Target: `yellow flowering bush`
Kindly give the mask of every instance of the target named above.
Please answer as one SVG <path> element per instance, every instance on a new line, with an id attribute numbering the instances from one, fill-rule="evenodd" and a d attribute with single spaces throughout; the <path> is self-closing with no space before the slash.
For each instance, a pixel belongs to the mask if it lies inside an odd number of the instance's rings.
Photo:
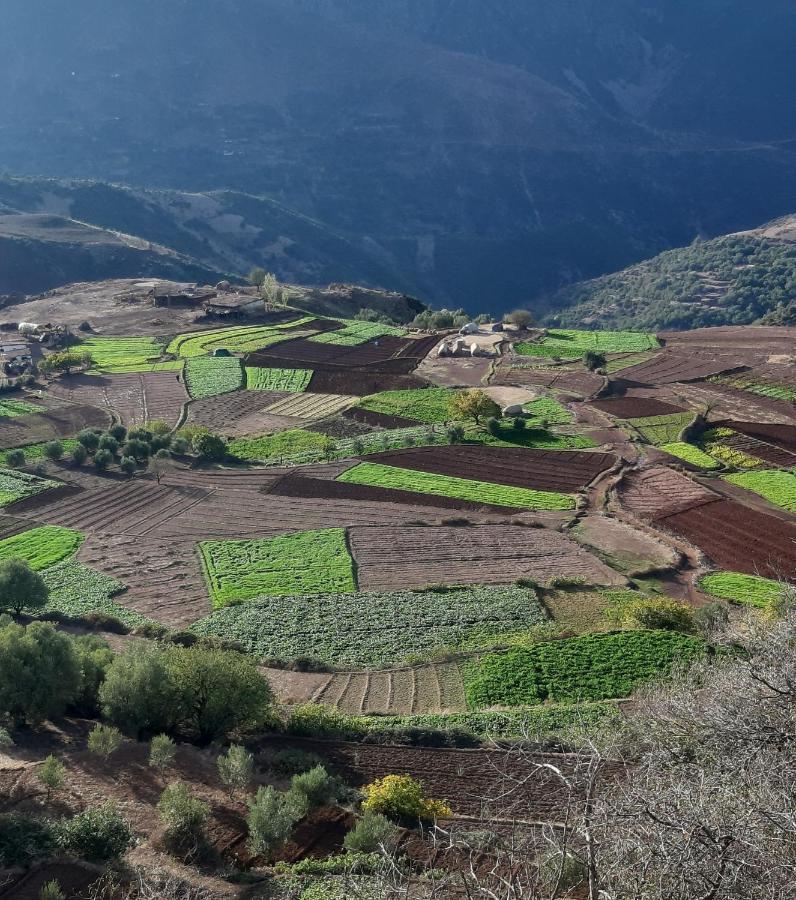
<path id="1" fill-rule="evenodd" d="M 363 809 L 381 814 L 395 820 L 410 820 L 431 821 L 438 818 L 444 818 L 452 816 L 452 810 L 445 801 L 424 797 L 422 785 L 409 775 L 396 775 L 392 774 L 376 780 L 363 788 Z"/>

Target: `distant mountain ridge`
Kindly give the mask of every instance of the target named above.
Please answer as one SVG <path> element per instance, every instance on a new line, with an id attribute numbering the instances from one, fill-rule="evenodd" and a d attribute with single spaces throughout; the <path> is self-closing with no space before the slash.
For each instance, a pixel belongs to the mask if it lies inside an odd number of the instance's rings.
<path id="1" fill-rule="evenodd" d="M 782 218 L 754 230 L 728 235 L 708 241 L 696 241 L 687 247 L 667 252 L 617 273 L 568 287 L 547 298 L 548 322 L 574 327 L 650 330 L 694 328 L 714 325 L 771 324 L 796 325 L 796 215 Z"/>
<path id="2" fill-rule="evenodd" d="M 689 4 L 676 0 L 231 0 L 71 0 L 5 0 L 0 40 L 0 168 L 6 172 L 94 180 L 186 194 L 188 216 L 209 201 L 189 199 L 209 194 L 219 204 L 211 226 L 181 221 L 178 241 L 164 239 L 153 224 L 139 225 L 141 191 L 98 225 L 140 235 L 224 268 L 257 262 L 289 279 L 300 270 L 304 281 L 344 280 L 406 291 L 440 304 L 500 310 L 703 236 L 741 230 L 796 209 L 796 62 L 791 0 L 704 0 Z M 151 193 L 142 205 L 160 216 L 161 201 Z M 233 229 L 238 215 L 262 233 Z M 179 218 L 172 200 L 165 200 L 168 223 Z"/>

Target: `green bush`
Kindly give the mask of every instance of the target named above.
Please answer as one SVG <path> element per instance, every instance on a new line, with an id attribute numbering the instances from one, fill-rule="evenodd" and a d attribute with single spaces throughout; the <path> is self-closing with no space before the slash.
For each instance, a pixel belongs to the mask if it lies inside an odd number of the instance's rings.
<path id="1" fill-rule="evenodd" d="M 388 820 L 384 815 L 376 812 L 366 811 L 363 816 L 345 837 L 344 842 L 344 848 L 349 852 L 370 853 L 378 851 L 382 848 L 388 851 L 394 846 L 399 832 L 395 825 Z"/>
<path id="2" fill-rule="evenodd" d="M 219 756 L 216 762 L 220 779 L 229 789 L 231 794 L 237 791 L 246 791 L 253 780 L 254 772 L 254 756 L 242 746 L 234 744 L 228 748 L 226 753 Z"/>
<path id="3" fill-rule="evenodd" d="M 688 606 L 669 597 L 638 597 L 628 602 L 618 604 L 615 609 L 609 611 L 610 617 L 622 624 L 641 628 L 677 631 L 688 633 L 693 632 L 695 628 L 693 610 Z"/>
<path id="4" fill-rule="evenodd" d="M 138 465 L 136 459 L 131 456 L 123 456 L 120 461 L 120 470 L 126 474 L 132 475 L 137 471 Z"/>
<path id="5" fill-rule="evenodd" d="M 118 452 L 119 446 L 119 442 L 111 433 L 107 433 L 100 436 L 98 444 L 98 450 L 107 450 L 113 457 Z"/>
<path id="6" fill-rule="evenodd" d="M 307 771 L 294 775 L 291 781 L 291 793 L 305 798 L 308 810 L 335 802 L 339 792 L 339 784 L 336 778 L 330 775 L 322 765 L 318 765 Z"/>
<path id="7" fill-rule="evenodd" d="M 89 751 L 107 760 L 121 746 L 122 740 L 121 732 L 116 727 L 102 724 L 96 724 L 89 734 L 87 744 Z"/>
<path id="8" fill-rule="evenodd" d="M 173 783 L 164 790 L 158 802 L 157 806 L 161 821 L 164 827 L 166 847 L 171 852 L 179 855 L 186 859 L 193 859 L 202 854 L 205 847 L 205 836 L 204 829 L 210 813 L 209 805 L 195 797 L 184 783 Z"/>
<path id="9" fill-rule="evenodd" d="M 150 744 L 149 761 L 149 765 L 162 774 L 174 761 L 176 754 L 176 745 L 172 738 L 165 734 L 160 734 L 153 737 Z"/>
<path id="10" fill-rule="evenodd" d="M 119 858 L 134 844 L 133 831 L 111 802 L 102 806 L 84 811 L 67 820 L 60 823 L 55 827 L 56 840 L 59 847 L 66 852 L 79 858 L 97 862 L 104 862 Z"/>
<path id="11" fill-rule="evenodd" d="M 274 753 L 268 767 L 276 774 L 282 776 L 290 776 L 302 773 L 322 764 L 321 758 L 315 753 L 298 749 L 286 749 Z"/>
<path id="12" fill-rule="evenodd" d="M 192 447 L 193 451 L 200 459 L 208 461 L 222 461 L 226 458 L 227 452 L 227 446 L 224 440 L 217 435 L 210 433 L 196 435 L 192 443 Z"/>
<path id="13" fill-rule="evenodd" d="M 49 591 L 43 577 L 37 572 L 33 571 L 25 559 L 15 558 L 0 560 L 0 608 L 11 609 L 18 615 L 24 612 L 31 613 L 41 609 L 46 605 L 49 595 Z"/>
<path id="14" fill-rule="evenodd" d="M 86 460 L 88 456 L 88 452 L 86 448 L 82 443 L 79 443 L 73 448 L 71 456 L 73 461 L 76 465 L 82 465 Z"/>
<path id="15" fill-rule="evenodd" d="M 248 847 L 252 855 L 271 858 L 273 854 L 289 837 L 297 820 L 295 810 L 291 808 L 285 794 L 281 794 L 271 787 L 259 787 L 255 796 L 249 802 L 249 813 L 247 821 L 249 834 Z"/>
<path id="16" fill-rule="evenodd" d="M 59 441 L 55 440 L 45 443 L 43 450 L 43 455 L 50 460 L 57 460 L 61 459 L 64 453 L 64 445 Z"/>
<path id="17" fill-rule="evenodd" d="M 25 463 L 25 456 L 24 451 L 17 449 L 6 451 L 5 460 L 7 466 L 13 469 L 22 467 Z"/>
<path id="18" fill-rule="evenodd" d="M 51 856 L 56 848 L 56 840 L 52 827 L 49 822 L 37 819 L 22 813 L 0 813 L 0 868 L 8 868 L 18 866 L 26 867 L 36 860 Z"/>
<path id="19" fill-rule="evenodd" d="M 87 451 L 92 452 L 97 449 L 99 442 L 99 436 L 97 432 L 92 429 L 83 429 L 78 433 L 77 438 L 79 444 L 83 446 Z"/>
<path id="20" fill-rule="evenodd" d="M 95 452 L 94 461 L 95 467 L 99 470 L 105 470 L 112 462 L 114 457 L 110 450 L 106 449 L 99 449 Z"/>

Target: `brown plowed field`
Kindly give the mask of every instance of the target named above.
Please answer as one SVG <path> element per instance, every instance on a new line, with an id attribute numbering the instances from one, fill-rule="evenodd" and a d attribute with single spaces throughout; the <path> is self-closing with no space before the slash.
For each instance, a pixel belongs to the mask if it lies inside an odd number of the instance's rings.
<path id="1" fill-rule="evenodd" d="M 486 798 L 494 798 L 507 792 L 511 775 L 513 784 L 522 783 L 503 804 L 505 808 L 502 813 L 492 804 L 492 815 L 509 818 L 511 808 L 518 819 L 526 821 L 558 821 L 564 807 L 564 792 L 543 764 L 551 764 L 565 771 L 570 771 L 575 761 L 565 755 L 555 754 L 522 757 L 496 750 L 460 750 L 309 740 L 293 738 L 264 738 L 262 747 L 301 747 L 328 759 L 350 782 L 360 785 L 396 772 L 409 774 L 422 782 L 426 795 L 447 800 L 456 815 L 476 816 L 481 814 Z"/>
<path id="2" fill-rule="evenodd" d="M 589 405 L 614 417 L 622 419 L 667 415 L 685 411 L 682 406 L 678 406 L 653 398 L 627 397 L 599 399 L 591 401 Z"/>
<path id="3" fill-rule="evenodd" d="M 723 326 L 695 329 L 691 331 L 661 332 L 658 336 L 669 347 L 675 347 L 692 352 L 701 347 L 705 347 L 731 351 L 744 360 L 765 359 L 772 353 L 792 354 L 796 341 L 796 328 L 777 326 L 750 326 Z"/>
<path id="4" fill-rule="evenodd" d="M 796 453 L 796 426 L 783 424 L 765 424 L 731 420 L 726 420 L 718 424 L 777 446 L 783 449 Z"/>
<path id="5" fill-rule="evenodd" d="M 406 367 L 396 367 L 395 371 L 409 372 L 437 341 L 436 337 L 417 339 L 387 336 L 355 346 L 347 346 L 315 341 L 304 338 L 285 342 L 251 356 L 247 364 L 260 365 L 259 358 L 279 358 L 302 364 L 302 367 L 311 368 L 330 366 L 352 368 L 371 366 L 377 368 L 388 361 L 404 361 Z"/>
<path id="6" fill-rule="evenodd" d="M 495 374 L 490 380 L 490 384 L 495 385 L 537 386 L 589 398 L 603 387 L 604 379 L 598 375 L 586 372 L 574 372 L 561 369 L 549 369 L 527 365 L 512 364 L 508 360 L 499 362 Z"/>
<path id="7" fill-rule="evenodd" d="M 187 423 L 201 425 L 221 434 L 237 435 L 241 433 L 237 427 L 240 420 L 259 412 L 286 396 L 286 392 L 270 391 L 251 391 L 242 390 L 219 396 L 209 397 L 190 401 L 187 412 Z"/>
<path id="8" fill-rule="evenodd" d="M 192 544 L 142 539 L 138 534 L 91 534 L 77 554 L 77 560 L 111 576 L 128 586 L 128 590 L 115 599 L 123 605 L 171 627 L 182 628 L 209 614 L 211 607 L 197 552 Z"/>
<path id="9" fill-rule="evenodd" d="M 42 413 L 38 413 L 0 420 L 0 450 L 74 436 L 83 428 L 90 427 L 105 429 L 111 424 L 112 418 L 108 411 L 87 404 L 71 403 L 57 406 Z"/>
<path id="10" fill-rule="evenodd" d="M 617 458 L 611 454 L 585 451 L 551 451 L 516 448 L 452 445 L 441 447 L 436 446 L 384 452 L 363 457 L 371 462 L 444 475 L 532 489 L 572 493 L 584 487 L 615 464 Z"/>
<path id="11" fill-rule="evenodd" d="M 31 528 L 32 523 L 28 520 L 5 514 L 0 514 L 0 540 L 22 532 Z"/>
<path id="12" fill-rule="evenodd" d="M 707 382 L 700 382 L 696 384 L 684 386 L 689 389 L 688 394 L 699 397 L 703 405 L 710 405 L 714 415 L 718 414 L 727 418 L 764 421 L 778 423 L 796 423 L 796 406 L 791 403 L 737 389 L 727 385 Z"/>
<path id="13" fill-rule="evenodd" d="M 354 407 L 344 411 L 342 415 L 347 418 L 360 423 L 378 428 L 393 429 L 397 429 L 407 427 L 411 427 L 420 423 L 416 420 L 406 418 L 377 412 L 358 407 Z"/>
<path id="14" fill-rule="evenodd" d="M 708 351 L 697 353 L 693 351 L 665 351 L 653 359 L 635 366 L 622 370 L 616 380 L 621 382 L 656 385 L 699 380 L 709 376 L 736 369 L 742 366 L 737 357 L 731 354 L 718 354 Z"/>
<path id="15" fill-rule="evenodd" d="M 400 373 L 380 372 L 369 369 L 335 370 L 316 370 L 309 384 L 309 390 L 327 393 L 335 393 L 364 396 L 389 390 L 401 390 L 422 388 L 426 386 L 426 382 L 412 374 Z M 411 367 L 402 364 L 403 369 Z"/>
<path id="16" fill-rule="evenodd" d="M 620 504 L 626 509 L 643 518 L 654 519 L 672 514 L 716 499 L 716 495 L 686 476 L 668 468 L 657 466 L 628 473 L 617 488 L 617 494 Z"/>
<path id="17" fill-rule="evenodd" d="M 81 374 L 62 377 L 49 388 L 52 394 L 71 400 L 96 406 L 103 406 L 116 412 L 125 426 L 142 425 L 148 421 L 163 420 L 174 426 L 178 420 L 182 406 L 188 399 L 182 376 L 174 372 L 151 372 L 146 373 L 123 374 L 98 376 Z"/>
<path id="18" fill-rule="evenodd" d="M 670 531 L 692 543 L 714 562 L 718 568 L 775 578 L 796 579 L 796 523 L 787 522 L 731 500 L 717 500 L 711 503 L 659 518 L 655 524 Z"/>
<path id="19" fill-rule="evenodd" d="M 545 582 L 556 576 L 582 576 L 591 584 L 623 584 L 624 579 L 570 539 L 555 531 L 502 524 L 487 524 L 468 527 L 353 527 L 349 533 L 350 546 L 358 568 L 360 590 L 386 590 L 400 584 L 403 588 L 420 588 L 436 584 L 464 585 L 471 584 L 506 584 L 523 577 Z"/>
<path id="20" fill-rule="evenodd" d="M 790 452 L 772 444 L 766 443 L 754 437 L 740 433 L 721 440 L 721 444 L 759 459 L 775 467 L 796 467 L 796 453 Z"/>
<path id="21" fill-rule="evenodd" d="M 513 514 L 517 509 L 487 504 L 481 504 L 448 497 L 341 482 L 330 479 L 316 479 L 303 477 L 299 475 L 291 475 L 282 479 L 271 488 L 270 494 L 289 497 L 356 500 L 370 502 L 398 503 L 416 506 L 425 506 L 442 509 L 473 512 L 481 512 L 489 510 L 505 514 Z"/>

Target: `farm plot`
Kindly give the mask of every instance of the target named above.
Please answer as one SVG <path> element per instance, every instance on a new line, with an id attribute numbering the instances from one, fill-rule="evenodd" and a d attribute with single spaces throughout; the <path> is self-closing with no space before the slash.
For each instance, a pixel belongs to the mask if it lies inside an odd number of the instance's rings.
<path id="1" fill-rule="evenodd" d="M 616 418 L 630 420 L 658 416 L 667 416 L 685 412 L 683 408 L 654 398 L 638 397 L 617 397 L 590 401 L 589 405 Z"/>
<path id="2" fill-rule="evenodd" d="M 390 390 L 414 390 L 426 387 L 426 382 L 414 375 L 389 372 L 382 372 L 368 368 L 334 369 L 330 367 L 320 370 L 316 368 L 309 386 L 310 390 L 320 393 L 337 393 L 362 397 Z M 411 365 L 406 365 L 405 369 L 411 369 Z"/>
<path id="3" fill-rule="evenodd" d="M 669 384 L 679 382 L 695 381 L 738 368 L 738 357 L 731 354 L 718 354 L 707 351 L 698 353 L 672 350 L 663 352 L 647 362 L 622 370 L 621 381 L 647 385 Z"/>
<path id="4" fill-rule="evenodd" d="M 286 342 L 277 347 L 262 353 L 255 354 L 247 361 L 254 365 L 274 365 L 279 366 L 279 362 L 270 362 L 271 359 L 283 359 L 291 363 L 285 367 L 299 367 L 311 368 L 331 366 L 348 368 L 383 363 L 394 358 L 406 345 L 408 340 L 396 337 L 388 336 L 370 343 L 362 343 L 354 346 L 327 342 L 321 342 L 308 338 L 300 338 Z M 409 371 L 412 363 L 407 360 L 407 365 L 403 367 L 404 371 Z"/>
<path id="5" fill-rule="evenodd" d="M 289 322 L 270 326 L 240 326 L 216 329 L 179 335 L 171 341 L 166 349 L 167 353 L 186 358 L 194 358 L 211 354 L 217 349 L 223 348 L 232 353 L 240 353 L 251 352 L 278 342 L 289 340 L 295 336 L 294 330 L 304 326 L 311 326 L 316 320 L 310 315 Z"/>
<path id="6" fill-rule="evenodd" d="M 310 596 L 270 597 L 219 609 L 191 628 L 194 632 L 239 641 L 248 651 L 262 656 L 287 660 L 308 656 L 335 665 L 359 667 L 390 665 L 413 654 L 425 654 L 441 647 L 475 646 L 484 641 L 509 633 L 526 630 L 547 621 L 547 614 L 532 590 L 509 586 L 435 592 L 392 591 L 383 593 L 317 594 Z"/>
<path id="7" fill-rule="evenodd" d="M 575 498 L 560 493 L 494 484 L 446 475 L 441 475 L 374 463 L 364 462 L 338 476 L 338 481 L 422 493 L 427 493 L 475 502 L 520 509 L 546 509 L 561 510 L 575 508 Z"/>
<path id="8" fill-rule="evenodd" d="M 539 343 L 520 343 L 515 346 L 516 352 L 522 355 L 548 357 L 579 357 L 589 350 L 601 352 L 634 352 L 647 351 L 658 348 L 659 344 L 654 334 L 630 332 L 608 331 L 595 332 L 576 330 L 554 330 L 550 329 Z"/>
<path id="9" fill-rule="evenodd" d="M 624 579 L 570 539 L 557 532 L 509 525 L 487 524 L 468 527 L 354 527 L 349 530 L 349 543 L 356 562 L 360 589 L 370 591 L 387 590 L 397 584 L 410 588 L 424 588 L 431 585 L 508 584 L 519 578 L 530 578 L 542 584 L 557 576 L 583 577 L 587 583 L 620 584 Z"/>
<path id="10" fill-rule="evenodd" d="M 604 377 L 593 373 L 568 371 L 562 368 L 547 368 L 530 365 L 519 365 L 506 358 L 498 362 L 494 376 L 490 380 L 491 385 L 535 386 L 544 387 L 551 390 L 583 397 L 590 397 L 604 387 Z"/>
<path id="11" fill-rule="evenodd" d="M 146 617 L 135 612 L 115 601 L 113 597 L 125 590 L 125 586 L 113 578 L 68 559 L 46 569 L 42 576 L 50 592 L 47 604 L 45 608 L 47 612 L 56 612 L 69 617 L 78 618 L 94 613 L 100 613 L 111 616 L 133 628 L 147 621 Z"/>
<path id="12" fill-rule="evenodd" d="M 706 645 L 701 639 L 670 631 L 640 631 L 583 635 L 565 640 L 540 643 L 528 648 L 516 648 L 505 653 L 488 655 L 466 667 L 464 672 L 466 696 L 470 707 L 533 705 L 548 702 L 572 703 L 628 697 L 640 683 L 667 672 L 676 663 L 688 662 L 706 651 Z"/>
<path id="13" fill-rule="evenodd" d="M 34 528 L 6 538 L 0 541 L 0 560 L 15 558 L 25 559 L 34 571 L 43 570 L 73 555 L 78 549 L 84 538 L 81 533 L 65 528 L 48 525 Z"/>
<path id="14" fill-rule="evenodd" d="M 360 408 L 384 414 L 399 416 L 427 423 L 444 423 L 454 418 L 450 411 L 449 404 L 456 391 L 445 388 L 428 388 L 415 390 L 387 391 L 367 397 L 359 403 Z"/>
<path id="15" fill-rule="evenodd" d="M 692 407 L 711 406 L 713 417 L 759 423 L 796 423 L 796 405 L 753 394 L 723 385 L 702 381 L 694 383 L 678 385 L 678 392 L 684 396 Z"/>
<path id="16" fill-rule="evenodd" d="M 345 322 L 344 327 L 333 331 L 329 331 L 313 336 L 310 340 L 323 343 L 345 346 L 355 346 L 386 336 L 402 337 L 405 333 L 405 329 L 378 323 L 363 322 L 352 320 Z"/>
<path id="17" fill-rule="evenodd" d="M 298 456 L 317 454 L 317 458 L 322 459 L 324 452 L 329 446 L 329 439 L 319 433 L 301 429 L 289 429 L 281 433 L 239 438 L 230 442 L 228 446 L 228 452 L 239 459 L 256 460 L 266 462 L 271 461 L 279 464 Z"/>
<path id="18" fill-rule="evenodd" d="M 373 456 L 371 462 L 466 479 L 477 475 L 479 479 L 491 483 L 538 490 L 571 493 L 581 489 L 615 464 L 616 458 L 611 454 L 596 452 L 535 450 L 521 448 L 461 445 L 439 447 L 403 449 Z"/>
<path id="19" fill-rule="evenodd" d="M 302 392 L 306 390 L 313 375 L 313 371 L 309 369 L 293 369 L 253 367 L 247 366 L 245 370 L 246 382 L 246 388 L 251 391 L 286 392 Z"/>
<path id="20" fill-rule="evenodd" d="M 686 476 L 669 468 L 657 466 L 632 472 L 625 476 L 617 489 L 617 494 L 620 504 L 626 509 L 642 518 L 655 519 L 716 500 L 716 495 Z"/>
<path id="21" fill-rule="evenodd" d="M 185 373 L 185 381 L 191 398 L 195 399 L 211 397 L 235 391 L 243 386 L 243 372 L 240 360 L 235 358 L 197 356 L 189 358 L 186 364 Z"/>
<path id="22" fill-rule="evenodd" d="M 724 438 L 721 443 L 731 450 L 741 453 L 746 456 L 777 467 L 791 468 L 796 466 L 796 453 L 785 450 L 777 446 L 763 442 L 751 436 L 734 432 L 729 436 Z"/>
<path id="23" fill-rule="evenodd" d="M 41 413 L 0 420 L 0 447 L 6 449 L 34 444 L 43 444 L 50 440 L 72 437 L 85 427 L 108 428 L 112 419 L 110 412 L 93 406 L 81 404 L 66 404 L 58 407 L 52 407 Z"/>
<path id="24" fill-rule="evenodd" d="M 39 460 L 44 459 L 44 449 L 48 442 L 40 442 L 15 448 L 22 451 L 25 457 L 26 464 Z M 59 440 L 65 454 L 69 454 L 76 444 L 78 443 L 76 439 Z M 7 465 L 7 452 L 0 452 L 0 465 Z"/>
<path id="25" fill-rule="evenodd" d="M 150 367 L 156 362 L 163 352 L 163 343 L 151 337 L 114 337 L 92 336 L 81 341 L 78 351 L 90 353 L 92 360 L 92 368 L 106 374 L 122 373 L 151 370 Z"/>
<path id="26" fill-rule="evenodd" d="M 743 450 L 732 445 L 736 435 L 730 429 L 722 428 L 713 428 L 702 433 L 699 440 L 700 447 L 713 458 L 723 464 L 735 468 L 748 469 L 759 468 L 762 464 L 762 460 L 755 456 L 751 456 Z"/>
<path id="27" fill-rule="evenodd" d="M 285 395 L 281 392 L 267 391 L 239 390 L 225 395 L 203 398 L 192 401 L 187 408 L 187 423 L 204 426 L 215 432 L 227 435 L 238 436 L 267 431 L 269 422 L 275 421 L 281 424 L 284 417 L 275 419 L 263 411 Z M 293 426 L 300 425 L 302 420 L 294 419 L 286 419 Z"/>
<path id="28" fill-rule="evenodd" d="M 214 607 L 218 608 L 236 600 L 248 600 L 261 596 L 286 596 L 332 592 L 350 592 L 355 590 L 354 572 L 343 529 L 328 529 L 298 533 L 260 541 L 206 541 L 198 544 Z"/>
<path id="29" fill-rule="evenodd" d="M 405 417 L 381 413 L 357 406 L 343 411 L 343 416 L 348 419 L 374 428 L 387 429 L 395 429 L 411 427 L 419 423 L 415 420 Z"/>
<path id="30" fill-rule="evenodd" d="M 26 400 L 7 398 L 0 398 L 0 417 L 13 418 L 34 413 L 44 412 L 45 407 Z"/>
<path id="31" fill-rule="evenodd" d="M 664 528 L 683 538 L 698 548 L 720 569 L 773 578 L 796 579 L 796 525 L 730 500 L 718 500 L 662 517 L 656 520 L 656 527 Z"/>
<path id="32" fill-rule="evenodd" d="M 285 416 L 302 419 L 315 420 L 336 414 L 353 405 L 357 402 L 357 398 L 351 396 L 330 394 L 300 393 L 287 396 L 267 407 L 265 411 L 271 415 Z"/>
<path id="33" fill-rule="evenodd" d="M 694 418 L 694 414 L 691 411 L 664 415 L 629 419 L 628 424 L 632 426 L 638 434 L 651 444 L 657 446 L 678 441 L 683 430 Z"/>
<path id="34" fill-rule="evenodd" d="M 183 628 L 210 613 L 210 603 L 198 556 L 191 545 L 176 538 L 169 541 L 153 540 L 135 535 L 108 533 L 95 533 L 88 536 L 77 556 L 77 561 L 126 586 L 127 590 L 117 600 L 130 614 L 158 621 L 170 627 Z"/>
<path id="35" fill-rule="evenodd" d="M 719 463 L 715 458 L 694 445 L 681 441 L 677 441 L 660 445 L 661 450 L 699 469 L 714 469 L 718 467 Z"/>
<path id="36" fill-rule="evenodd" d="M 613 357 L 607 360 L 604 369 L 607 374 L 611 375 L 637 365 L 651 361 L 657 356 L 657 352 L 653 351 L 621 355 Z"/>
<path id="37" fill-rule="evenodd" d="M 717 376 L 708 380 L 715 383 L 724 384 L 730 387 L 756 394 L 760 396 L 791 403 L 796 402 L 796 388 L 793 384 L 771 378 L 759 377 L 749 374 L 750 375 Z"/>
<path id="38" fill-rule="evenodd" d="M 783 585 L 777 581 L 756 576 L 734 572 L 717 572 L 702 577 L 698 583 L 699 589 L 713 597 L 745 605 L 768 609 L 782 597 L 783 591 Z"/>
<path id="39" fill-rule="evenodd" d="M 128 427 L 141 425 L 154 420 L 162 420 L 174 425 L 179 418 L 182 406 L 189 399 L 181 376 L 168 372 L 153 372 L 149 373 L 102 375 L 74 375 L 61 378 L 50 387 L 51 393 L 69 400 L 106 408 L 117 413 L 123 424 Z M 106 427 L 109 421 L 106 414 L 98 427 Z M 70 431 L 61 436 L 72 436 L 76 431 Z"/>
<path id="40" fill-rule="evenodd" d="M 767 469 L 760 471 L 736 473 L 724 476 L 725 480 L 757 494 L 776 506 L 791 512 L 796 512 L 796 473 L 788 471 Z"/>
<path id="41" fill-rule="evenodd" d="M 0 506 L 5 506 L 35 495 L 58 486 L 58 482 L 17 471 L 0 469 Z"/>
<path id="42" fill-rule="evenodd" d="M 785 424 L 771 424 L 736 421 L 724 421 L 719 424 L 741 433 L 755 438 L 760 441 L 779 447 L 796 454 L 796 426 Z"/>

